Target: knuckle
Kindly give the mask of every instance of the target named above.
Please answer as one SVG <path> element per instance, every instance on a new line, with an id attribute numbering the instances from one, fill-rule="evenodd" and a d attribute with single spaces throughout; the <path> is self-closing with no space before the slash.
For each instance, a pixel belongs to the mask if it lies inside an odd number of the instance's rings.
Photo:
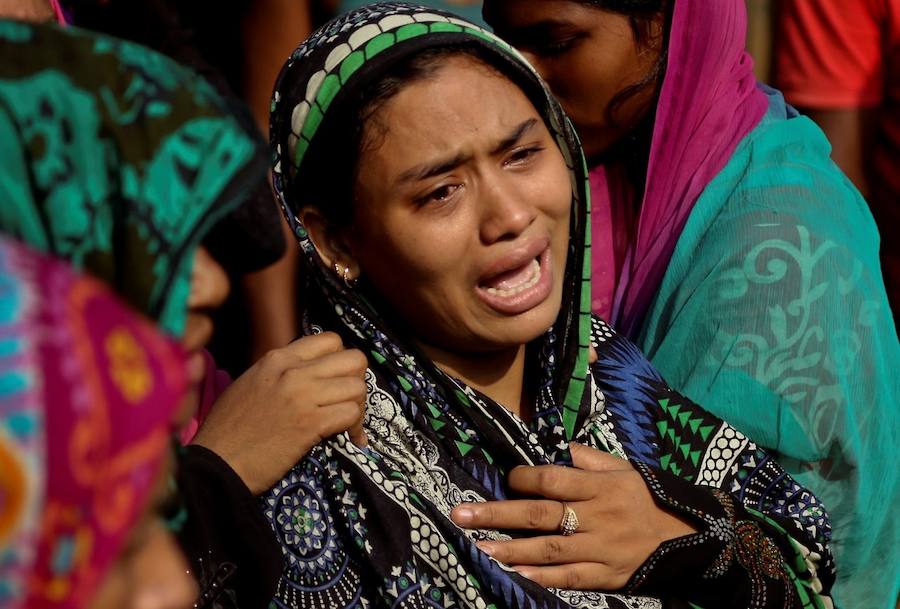
<path id="1" fill-rule="evenodd" d="M 343 343 L 340 337 L 336 332 L 328 331 L 320 334 L 316 335 L 317 339 L 322 345 L 323 347 L 336 350 L 343 347 Z"/>
<path id="2" fill-rule="evenodd" d="M 545 521 L 547 513 L 546 507 L 541 503 L 530 503 L 526 510 L 526 519 L 530 528 L 539 528 Z"/>
<path id="3" fill-rule="evenodd" d="M 556 562 L 562 553 L 562 545 L 559 540 L 553 538 L 549 538 L 544 542 L 543 553 L 543 559 L 548 563 L 552 563 Z"/>
<path id="4" fill-rule="evenodd" d="M 264 354 L 262 358 L 260 358 L 260 365 L 266 368 L 270 368 L 276 366 L 281 362 L 283 358 L 283 354 L 280 349 L 272 349 Z"/>
<path id="5" fill-rule="evenodd" d="M 291 386 L 292 388 L 305 382 L 306 373 L 303 369 L 293 368 L 287 368 L 282 372 L 281 376 L 285 384 Z"/>
<path id="6" fill-rule="evenodd" d="M 629 582 L 631 577 L 631 573 L 627 573 L 623 568 L 617 568 L 610 578 L 609 583 L 610 589 L 618 590 L 624 588 Z"/>
<path id="7" fill-rule="evenodd" d="M 560 479 L 558 471 L 555 468 L 550 467 L 546 468 L 542 468 L 538 474 L 538 482 L 541 489 L 552 492 L 558 488 Z"/>
<path id="8" fill-rule="evenodd" d="M 565 572 L 564 580 L 566 589 L 581 589 L 582 579 L 581 575 L 578 570 L 572 568 L 568 568 Z"/>
<path id="9" fill-rule="evenodd" d="M 352 389 L 352 396 L 357 399 L 354 401 L 364 402 L 367 396 L 367 388 L 366 383 L 360 379 L 355 381 Z"/>
<path id="10" fill-rule="evenodd" d="M 482 506 L 481 510 L 475 510 L 476 520 L 486 525 L 488 525 L 496 521 L 498 515 L 494 506 L 489 502 Z"/>
<path id="11" fill-rule="evenodd" d="M 359 372 L 364 372 L 368 366 L 368 361 L 364 353 L 356 349 L 347 350 L 348 357 L 352 366 Z"/>

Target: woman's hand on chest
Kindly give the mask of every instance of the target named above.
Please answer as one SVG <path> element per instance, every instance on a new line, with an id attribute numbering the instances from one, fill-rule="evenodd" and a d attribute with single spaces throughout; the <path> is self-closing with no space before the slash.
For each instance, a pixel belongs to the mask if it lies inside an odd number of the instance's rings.
<path id="1" fill-rule="evenodd" d="M 697 532 L 691 525 L 672 513 L 657 506 L 643 479 L 627 461 L 585 446 L 571 444 L 574 467 L 550 466 L 518 467 L 509 474 L 508 484 L 512 492 L 536 498 L 459 505 L 451 514 L 459 527 L 544 532 L 545 534 L 505 541 L 479 542 L 479 548 L 497 560 L 514 567 L 521 575 L 547 587 L 590 590 L 618 590 L 625 586 L 635 572 L 662 542 Z M 562 534 L 567 505 L 576 515 L 578 528 L 567 537 Z"/>

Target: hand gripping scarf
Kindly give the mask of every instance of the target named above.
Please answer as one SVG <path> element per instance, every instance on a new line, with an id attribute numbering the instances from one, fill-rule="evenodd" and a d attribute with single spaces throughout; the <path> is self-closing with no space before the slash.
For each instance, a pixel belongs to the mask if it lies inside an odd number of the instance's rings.
<path id="1" fill-rule="evenodd" d="M 152 325 L 119 302 L 95 279 L 80 275 L 64 262 L 47 258 L 18 243 L 0 237 L 0 608 L 76 609 L 87 605 L 145 506 L 157 481 L 164 454 L 170 445 L 171 420 L 186 394 L 183 354 L 177 344 L 159 334 Z"/>
<path id="2" fill-rule="evenodd" d="M 262 156 L 253 137 L 227 113 L 214 91 L 193 73 L 158 54 L 137 45 L 71 28 L 0 21 L 0 198 L 0 231 L 62 258 L 104 280 L 133 307 L 158 322 L 168 332 L 177 336 L 183 331 L 194 251 L 202 238 L 217 221 L 240 204 L 249 184 L 263 172 Z"/>
<path id="3" fill-rule="evenodd" d="M 571 464 L 568 442 L 574 440 L 631 460 L 659 490 L 663 474 L 694 484 L 740 489 L 742 501 L 778 521 L 785 536 L 778 546 L 797 565 L 798 548 L 812 548 L 819 575 L 800 569 L 779 575 L 780 593 L 766 588 L 770 601 L 816 597 L 831 576 L 827 517 L 816 499 L 789 479 L 775 462 L 737 432 L 668 388 L 637 350 L 600 321 L 590 319 L 586 165 L 571 126 L 537 75 L 512 48 L 479 28 L 449 14 L 404 4 L 384 3 L 362 8 L 325 25 L 293 52 L 275 85 L 271 119 L 274 185 L 303 250 L 309 281 L 303 331 L 334 330 L 369 357 L 366 427 L 370 448 L 357 449 L 343 433 L 318 445 L 261 500 L 283 548 L 286 568 L 273 603 L 277 607 L 560 607 L 659 607 L 657 599 L 590 592 L 544 589 L 478 551 L 475 540 L 509 538 L 499 531 L 462 531 L 449 518 L 449 511 L 460 502 L 507 498 L 505 475 L 515 465 Z M 556 324 L 530 346 L 526 373 L 537 385 L 533 420 L 528 425 L 499 404 L 444 373 L 378 314 L 363 288 L 349 289 L 323 264 L 297 217 L 310 180 L 329 180 L 329 175 L 310 175 L 305 164 L 336 121 L 350 120 L 341 112 L 350 97 L 374 83 L 394 62 L 426 48 L 475 44 L 529 96 L 555 137 L 570 170 L 573 194 L 570 240 L 562 307 Z M 632 594 L 661 592 L 651 566 L 644 567 L 626 590 Z M 705 507 L 723 522 L 734 516 L 736 502 L 722 495 L 726 511 L 710 498 Z M 691 542 L 681 546 L 695 560 L 727 550 L 701 550 L 702 544 Z M 715 598 L 733 585 L 719 583 L 689 585 Z M 588 341 L 596 346 L 600 360 L 587 371 Z M 728 460 L 708 452 L 721 442 Z M 666 555 L 685 564 L 687 553 Z M 734 567 L 725 561 L 722 574 Z"/>

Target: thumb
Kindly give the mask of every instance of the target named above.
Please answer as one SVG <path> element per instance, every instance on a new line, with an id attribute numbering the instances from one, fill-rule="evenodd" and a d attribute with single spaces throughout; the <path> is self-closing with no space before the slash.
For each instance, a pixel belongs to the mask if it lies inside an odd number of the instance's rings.
<path id="1" fill-rule="evenodd" d="M 590 365 L 592 365 L 598 361 L 599 357 L 593 345 L 589 345 L 589 356 L 588 360 Z"/>
<path id="2" fill-rule="evenodd" d="M 577 443 L 570 443 L 569 448 L 574 466 L 580 469 L 598 472 L 614 471 L 630 469 L 628 462 L 623 460 L 608 453 Z"/>
<path id="3" fill-rule="evenodd" d="M 364 429 L 364 416 L 361 416 L 355 424 L 348 429 L 349 438 L 356 446 L 362 448 L 368 446 L 368 442 L 367 435 Z"/>

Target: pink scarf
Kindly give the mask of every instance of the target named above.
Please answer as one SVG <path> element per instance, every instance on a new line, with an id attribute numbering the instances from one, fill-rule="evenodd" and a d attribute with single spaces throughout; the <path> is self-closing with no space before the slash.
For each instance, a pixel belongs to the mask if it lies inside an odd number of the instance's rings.
<path id="1" fill-rule="evenodd" d="M 181 347 L 123 304 L 99 281 L 79 274 L 64 262 L 43 256 L 18 243 L 0 237 L 0 336 L 4 346 L 0 353 L 0 479 L 0 580 L 5 588 L 0 600 L 2 609 L 76 609 L 88 606 L 150 498 L 171 445 L 172 418 L 186 395 L 185 361 Z"/>
<path id="2" fill-rule="evenodd" d="M 726 166 L 738 144 L 760 121 L 767 109 L 766 96 L 757 89 L 750 56 L 744 51 L 747 20 L 744 0 L 674 0 L 675 4 L 670 36 L 668 65 L 657 109 L 644 195 L 635 229 L 618 219 L 628 216 L 623 211 L 633 208 L 627 190 L 613 184 L 603 165 L 591 171 L 592 201 L 592 299 L 594 311 L 610 320 L 620 332 L 634 337 L 639 331 L 648 308 L 663 278 L 678 239 L 697 200 L 711 180 Z M 634 236 L 624 249 L 620 272 L 616 273 L 614 241 L 623 231 Z"/>

